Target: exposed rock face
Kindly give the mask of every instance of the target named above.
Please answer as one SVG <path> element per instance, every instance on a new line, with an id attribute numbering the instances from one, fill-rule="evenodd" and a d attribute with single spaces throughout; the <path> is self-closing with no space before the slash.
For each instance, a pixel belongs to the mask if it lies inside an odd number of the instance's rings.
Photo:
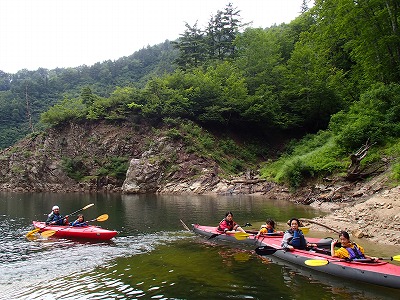
<path id="1" fill-rule="evenodd" d="M 0 191 L 37 192 L 49 191 L 56 192 L 72 192 L 107 191 L 129 193 L 204 193 L 214 190 L 224 190 L 227 185 L 217 186 L 220 181 L 218 177 L 218 165 L 213 161 L 187 152 L 182 144 L 165 136 L 162 129 L 155 135 L 153 128 L 144 124 L 139 126 L 131 123 L 119 123 L 115 125 L 104 122 L 78 124 L 70 123 L 66 126 L 48 129 L 44 134 L 32 135 L 14 146 L 0 152 Z M 116 178 L 111 176 L 103 175 L 102 169 L 114 158 L 125 158 L 130 165 L 125 178 Z M 84 179 L 79 181 L 72 179 L 65 165 L 66 160 L 76 163 L 75 167 L 84 173 Z"/>

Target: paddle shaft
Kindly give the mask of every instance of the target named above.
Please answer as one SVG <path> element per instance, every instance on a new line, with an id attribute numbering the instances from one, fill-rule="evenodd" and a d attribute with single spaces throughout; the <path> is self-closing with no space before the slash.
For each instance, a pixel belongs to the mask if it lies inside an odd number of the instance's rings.
<path id="1" fill-rule="evenodd" d="M 68 216 L 76 214 L 76 213 L 86 209 L 94 205 L 92 202 L 91 204 L 87 205 L 84 207 L 78 210 L 73 212 L 73 213 L 68 214 Z"/>
<path id="2" fill-rule="evenodd" d="M 302 218 L 298 220 L 303 221 L 315 224 L 330 230 L 336 233 L 340 233 L 341 232 L 328 226 L 318 222 L 308 219 L 307 219 Z"/>

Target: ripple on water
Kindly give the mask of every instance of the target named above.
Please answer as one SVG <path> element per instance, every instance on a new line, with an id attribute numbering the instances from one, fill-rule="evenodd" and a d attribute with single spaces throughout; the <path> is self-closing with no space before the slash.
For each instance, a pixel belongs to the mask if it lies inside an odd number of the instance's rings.
<path id="1" fill-rule="evenodd" d="M 74 295 L 79 295 L 79 299 L 110 299 L 119 298 L 122 294 L 131 297 L 138 297 L 146 293 L 140 289 L 136 289 L 117 279 L 109 277 L 109 272 L 100 272 L 94 268 L 109 269 L 115 264 L 114 260 L 121 257 L 126 257 L 149 252 L 159 245 L 164 244 L 183 237 L 166 232 L 162 233 L 123 237 L 117 237 L 111 242 L 95 243 L 56 239 L 30 241 L 24 238 L 19 240 L 20 246 L 11 245 L 13 249 L 8 249 L 8 253 L 1 255 L 0 274 L 2 274 L 0 281 L 1 299 L 74 299 Z M 7 259 L 7 257 L 19 257 L 19 259 Z M 1 244 L 2 248 L 7 246 Z"/>

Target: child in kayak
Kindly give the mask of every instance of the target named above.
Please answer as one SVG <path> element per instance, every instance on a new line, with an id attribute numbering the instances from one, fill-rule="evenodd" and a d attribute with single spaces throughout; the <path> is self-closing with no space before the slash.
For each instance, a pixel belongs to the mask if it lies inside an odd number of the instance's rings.
<path id="1" fill-rule="evenodd" d="M 377 260 L 377 258 L 366 255 L 365 255 L 363 247 L 351 241 L 349 235 L 346 231 L 341 231 L 339 234 L 339 239 L 341 244 L 341 247 L 337 250 L 334 249 L 336 244 L 339 242 L 338 240 L 332 240 L 331 245 L 331 256 L 333 257 L 337 257 L 343 259 L 347 259 L 351 260 L 356 259 L 364 259 Z"/>
<path id="2" fill-rule="evenodd" d="M 276 233 L 275 226 L 275 221 L 271 219 L 268 219 L 266 222 L 266 224 L 261 225 L 261 227 L 259 231 L 256 236 L 257 239 L 260 235 L 266 235 L 274 233 Z"/>
<path id="3" fill-rule="evenodd" d="M 308 248 L 309 247 L 317 247 L 317 244 L 311 244 L 307 242 L 302 231 L 299 227 L 300 222 L 297 218 L 292 218 L 289 223 L 290 227 L 284 234 L 282 241 L 282 245 L 281 243 L 282 248 L 287 248 L 288 250 L 299 249 L 304 250 Z"/>
<path id="4" fill-rule="evenodd" d="M 218 227 L 217 230 L 224 233 L 230 233 L 241 232 L 245 233 L 245 230 L 240 227 L 237 223 L 233 221 L 233 213 L 231 212 L 227 212 L 224 219 L 220 222 Z"/>
<path id="5" fill-rule="evenodd" d="M 88 223 L 84 221 L 84 216 L 83 214 L 79 214 L 77 220 L 76 220 L 70 224 L 70 226 L 77 227 L 89 226 L 88 225 Z"/>

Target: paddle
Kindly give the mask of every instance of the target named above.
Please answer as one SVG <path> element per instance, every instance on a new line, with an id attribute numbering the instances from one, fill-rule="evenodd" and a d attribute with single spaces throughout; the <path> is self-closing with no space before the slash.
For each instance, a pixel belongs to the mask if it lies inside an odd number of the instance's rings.
<path id="1" fill-rule="evenodd" d="M 183 222 L 184 221 L 180 219 L 180 221 L 182 225 L 184 228 L 185 229 L 190 232 L 191 231 L 187 225 Z"/>
<path id="2" fill-rule="evenodd" d="M 298 220 L 302 221 L 312 223 L 320 226 L 330 230 L 336 233 L 340 233 L 341 232 L 328 226 L 321 223 L 317 222 L 313 220 L 301 218 L 301 219 Z"/>
<path id="3" fill-rule="evenodd" d="M 308 259 L 310 260 L 306 260 L 305 263 L 306 265 L 316 267 L 320 266 L 324 266 L 330 263 L 331 262 L 341 262 L 351 261 L 366 262 L 370 262 L 374 261 L 370 259 L 365 259 L 361 260 L 359 259 L 353 260 L 347 259 L 334 260 L 330 261 L 325 259 Z M 385 257 L 379 258 L 377 259 L 382 260 L 400 261 L 400 255 L 396 255 L 396 256 L 384 258 Z"/>
<path id="4" fill-rule="evenodd" d="M 259 255 L 271 255 L 275 253 L 276 251 L 281 250 L 287 251 L 289 249 L 287 248 L 276 248 L 269 246 L 260 246 L 255 249 L 255 252 Z M 316 243 L 317 245 L 319 244 L 317 243 Z"/>
<path id="5" fill-rule="evenodd" d="M 66 228 L 70 228 L 69 227 L 65 227 L 58 230 L 48 230 L 41 233 L 41 236 L 44 237 L 49 237 L 53 235 L 57 232 Z M 109 218 L 108 214 L 104 214 L 94 219 L 87 221 L 89 222 L 98 221 L 100 222 L 105 221 Z"/>
<path id="6" fill-rule="evenodd" d="M 310 229 L 307 227 L 302 227 L 298 228 L 301 229 L 303 233 L 303 234 L 307 234 L 308 233 Z"/>
<path id="7" fill-rule="evenodd" d="M 89 204 L 82 208 L 67 215 L 67 216 L 71 216 L 77 213 L 78 212 L 79 212 L 88 208 L 94 205 L 92 202 L 91 204 Z M 54 224 L 54 222 L 51 222 L 50 225 Z M 63 220 L 67 218 L 65 217 L 64 217 Z"/>
<path id="8" fill-rule="evenodd" d="M 34 234 L 40 231 L 40 228 L 36 228 L 30 231 L 26 234 L 26 237 L 30 237 Z"/>
<path id="9" fill-rule="evenodd" d="M 89 204 L 82 208 L 78 210 L 73 212 L 73 213 L 68 214 L 68 216 L 76 214 L 76 213 L 86 209 L 92 206 L 94 206 L 94 204 L 92 203 L 90 204 Z"/>
<path id="10" fill-rule="evenodd" d="M 248 238 L 251 234 L 242 232 L 236 232 L 234 235 L 234 237 L 238 240 L 244 240 Z"/>
<path id="11" fill-rule="evenodd" d="M 260 246 L 255 249 L 255 252 L 259 255 L 271 255 L 275 253 L 275 252 L 279 250 L 283 250 L 285 251 L 288 249 L 286 248 L 276 248 L 269 246 Z"/>

